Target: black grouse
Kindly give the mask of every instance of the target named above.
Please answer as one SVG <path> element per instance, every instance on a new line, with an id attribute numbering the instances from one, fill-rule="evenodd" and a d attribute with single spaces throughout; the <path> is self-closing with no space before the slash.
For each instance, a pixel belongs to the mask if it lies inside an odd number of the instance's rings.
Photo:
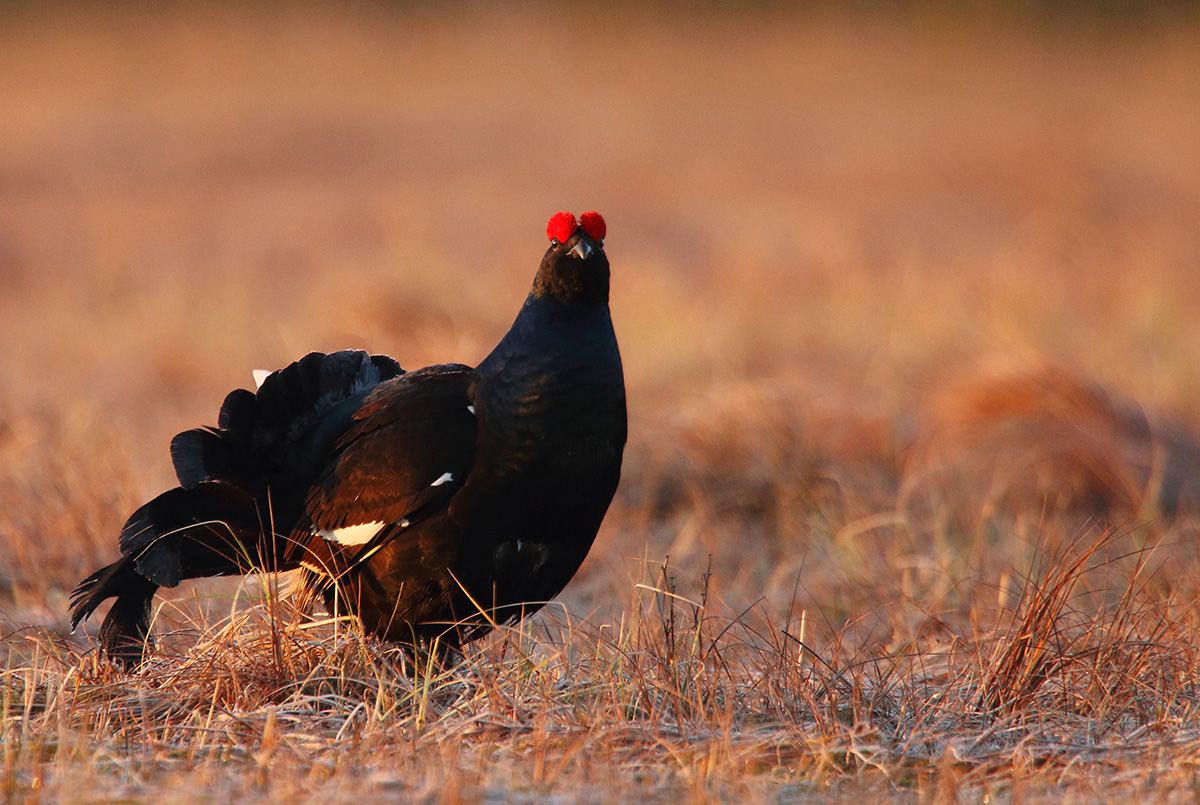
<path id="1" fill-rule="evenodd" d="M 563 589 L 586 556 L 617 487 L 627 430 L 622 364 L 608 306 L 610 273 L 603 247 L 606 225 L 599 213 L 562 213 L 551 217 L 547 231 L 550 242 L 530 292 L 508 333 L 476 368 L 448 363 L 405 373 L 391 358 L 358 351 L 313 353 L 264 379 L 257 391 L 234 390 L 221 406 L 217 427 L 188 430 L 172 439 L 171 454 L 179 484 L 134 511 L 119 536 L 120 558 L 79 583 L 72 597 L 73 628 L 108 598 L 116 598 L 100 629 L 107 656 L 129 666 L 140 663 L 149 629 L 150 606 L 156 591 L 185 579 L 300 569 L 302 593 L 323 599 L 328 610 L 356 615 L 367 633 L 412 646 L 431 644 L 436 639 L 444 652 L 535 611 Z"/>

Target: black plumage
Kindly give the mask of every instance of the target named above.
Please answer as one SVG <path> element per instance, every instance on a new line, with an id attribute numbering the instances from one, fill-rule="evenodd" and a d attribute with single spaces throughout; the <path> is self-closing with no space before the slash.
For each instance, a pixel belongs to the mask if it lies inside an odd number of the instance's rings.
<path id="1" fill-rule="evenodd" d="M 257 391 L 235 390 L 223 401 L 217 427 L 190 430 L 175 436 L 170 449 L 179 484 L 133 512 L 119 536 L 120 559 L 83 580 L 72 595 L 72 624 L 76 625 L 109 598 L 116 598 L 100 630 L 108 656 L 130 665 L 141 660 L 154 593 L 189 578 L 301 569 L 303 590 L 339 612 L 356 614 L 369 634 L 411 645 L 437 640 L 444 649 L 456 648 L 499 624 L 534 612 L 563 588 L 585 558 L 617 486 L 627 429 L 622 365 L 608 307 L 609 265 L 603 249 L 604 223 L 600 215 L 559 213 L 547 228 L 551 241 L 523 307 L 500 344 L 475 368 L 451 363 L 405 373 L 391 358 L 354 351 L 311 354 L 266 378 Z"/>

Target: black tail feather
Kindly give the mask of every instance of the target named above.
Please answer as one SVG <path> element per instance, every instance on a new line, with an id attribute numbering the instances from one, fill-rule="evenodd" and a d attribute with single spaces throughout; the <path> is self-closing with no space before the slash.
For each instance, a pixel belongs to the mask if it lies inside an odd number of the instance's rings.
<path id="1" fill-rule="evenodd" d="M 148 502 L 131 515 L 119 536 L 119 546 L 123 554 L 129 557 L 140 575 L 162 587 L 174 587 L 183 579 L 244 573 L 255 567 L 263 567 L 264 554 L 276 559 L 285 553 L 274 546 L 272 551 L 263 552 L 260 537 L 270 527 L 269 512 L 261 512 L 254 497 L 231 483 L 206 482 L 189 489 L 179 488 L 171 489 Z"/>
<path id="2" fill-rule="evenodd" d="M 171 445 L 172 460 L 181 486 L 165 492 L 142 506 L 128 519 L 118 539 L 122 558 L 83 580 L 72 595 L 72 626 L 89 617 L 104 600 L 116 598 L 101 628 L 102 644 L 108 656 L 127 665 L 139 663 L 148 632 L 150 605 L 159 587 L 174 587 L 183 579 L 298 568 L 303 552 L 286 538 L 300 513 L 303 500 L 327 443 L 332 443 L 349 423 L 359 400 L 380 383 L 404 372 L 393 359 L 358 351 L 314 353 L 267 377 L 257 393 L 237 389 L 225 398 L 216 428 L 191 429 L 176 436 Z"/>
<path id="3" fill-rule="evenodd" d="M 380 383 L 404 373 L 390 357 L 349 350 L 327 354 L 315 352 L 265 378 L 257 394 L 240 388 L 227 395 L 219 413 L 218 427 L 189 430 L 177 435 L 171 445 L 172 460 L 181 485 L 188 489 L 206 481 L 224 480 L 259 496 L 280 473 L 295 473 L 297 458 L 313 449 L 314 429 L 338 403 L 361 396 Z"/>
<path id="4" fill-rule="evenodd" d="M 131 668 L 140 663 L 149 630 L 150 606 L 159 587 L 175 587 L 182 579 L 244 574 L 258 569 L 281 570 L 298 568 L 299 551 L 291 550 L 285 540 L 270 533 L 270 521 L 263 522 L 254 499 L 241 490 L 226 483 L 203 483 L 192 489 L 175 488 L 149 501 L 129 518 L 119 539 L 123 557 L 84 579 L 72 594 L 72 629 L 89 616 L 107 599 L 116 598 L 100 627 L 102 649 L 114 661 Z"/>
<path id="5" fill-rule="evenodd" d="M 158 586 L 137 572 L 130 557 L 124 557 L 119 561 L 101 569 L 80 583 L 72 595 L 72 629 L 76 628 L 81 621 L 89 617 L 100 604 L 109 598 L 117 598 L 104 619 L 100 632 L 101 644 L 106 656 L 127 668 L 134 668 L 141 662 L 149 629 L 150 607 Z"/>
<path id="6" fill-rule="evenodd" d="M 328 354 L 314 352 L 267 377 L 255 395 L 258 408 L 257 426 L 287 429 L 277 435 L 293 442 L 299 432 L 306 430 L 339 402 L 363 393 L 384 381 L 404 373 L 399 364 L 387 356 L 371 355 L 362 351 L 347 350 Z M 231 410 L 230 420 L 238 419 Z"/>
<path id="7" fill-rule="evenodd" d="M 170 447 L 171 455 L 176 474 L 183 488 L 190 489 L 203 482 L 219 479 L 251 491 L 262 485 L 262 480 L 256 477 L 253 456 L 246 445 L 242 444 L 241 431 L 228 432 L 206 428 L 199 428 L 178 433 L 172 440 Z"/>

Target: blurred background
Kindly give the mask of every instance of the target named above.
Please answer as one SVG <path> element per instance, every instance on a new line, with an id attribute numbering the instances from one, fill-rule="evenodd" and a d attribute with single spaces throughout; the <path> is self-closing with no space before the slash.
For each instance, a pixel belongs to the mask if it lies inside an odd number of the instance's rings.
<path id="1" fill-rule="evenodd" d="M 958 422 L 943 394 L 984 373 L 981 409 L 988 410 L 989 377 L 1020 378 L 1011 394 L 1095 411 L 1115 436 L 1050 486 L 1096 510 L 1139 507 L 1156 465 L 1150 436 L 1170 431 L 1187 463 L 1200 408 L 1200 16 L 1194 4 L 1115 3 L 602 3 L 0 4 L 0 598 L 7 623 L 65 623 L 65 594 L 84 573 L 115 555 L 115 535 L 129 511 L 173 482 L 166 445 L 177 430 L 214 421 L 224 393 L 313 350 L 361 347 L 394 356 L 406 367 L 483 358 L 515 316 L 545 247 L 544 222 L 559 209 L 604 213 L 613 272 L 612 306 L 630 387 L 631 439 L 622 491 L 595 551 L 569 593 L 585 612 L 627 580 L 626 565 L 671 555 L 699 574 L 709 553 L 727 596 L 750 603 L 765 589 L 785 604 L 798 579 L 831 610 L 831 587 L 890 600 L 914 584 L 948 585 L 957 562 L 995 544 L 966 537 L 932 546 L 904 511 L 915 461 L 980 444 L 956 430 L 940 454 L 927 440 Z M 985 469 L 981 497 L 995 503 L 995 474 Z M 1112 481 L 1093 464 L 1122 463 Z"/>

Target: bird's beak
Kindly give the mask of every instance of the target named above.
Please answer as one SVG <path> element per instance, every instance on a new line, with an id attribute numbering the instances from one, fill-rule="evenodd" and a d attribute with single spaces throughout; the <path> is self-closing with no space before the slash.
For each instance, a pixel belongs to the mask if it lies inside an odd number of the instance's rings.
<path id="1" fill-rule="evenodd" d="M 587 259 L 591 254 L 593 249 L 590 241 L 586 238 L 581 238 L 573 249 L 569 253 L 581 259 Z"/>

